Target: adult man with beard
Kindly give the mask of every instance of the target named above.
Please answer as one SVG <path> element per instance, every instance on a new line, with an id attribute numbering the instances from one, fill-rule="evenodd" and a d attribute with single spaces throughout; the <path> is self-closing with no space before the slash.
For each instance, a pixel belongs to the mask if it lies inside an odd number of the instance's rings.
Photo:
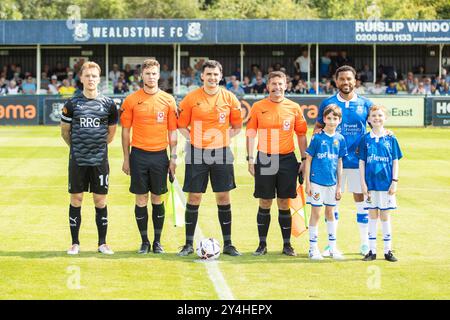
<path id="1" fill-rule="evenodd" d="M 342 123 L 338 126 L 337 131 L 344 136 L 349 154 L 343 158 L 342 191 L 344 193 L 346 184 L 348 192 L 352 192 L 356 207 L 357 221 L 360 231 L 360 254 L 365 255 L 369 252 L 368 241 L 368 212 L 364 208 L 364 201 L 359 174 L 359 169 L 358 158 L 356 154 L 361 137 L 366 133 L 367 121 L 369 110 L 374 103 L 366 98 L 359 96 L 354 92 L 356 81 L 356 72 L 354 68 L 350 66 L 345 65 L 338 68 L 335 74 L 337 87 L 339 91 L 334 95 L 324 100 L 320 105 L 317 120 L 314 131 L 316 133 L 322 130 L 324 126 L 323 116 L 323 112 L 326 107 L 331 104 L 336 104 L 342 109 Z M 338 207 L 339 201 L 335 208 L 335 220 L 338 221 Z M 325 257 L 330 255 L 328 246 L 322 254 Z"/>

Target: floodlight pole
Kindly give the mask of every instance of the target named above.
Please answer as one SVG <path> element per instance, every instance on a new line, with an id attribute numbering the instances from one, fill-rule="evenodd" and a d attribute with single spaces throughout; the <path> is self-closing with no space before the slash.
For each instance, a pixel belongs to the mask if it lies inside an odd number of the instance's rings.
<path id="1" fill-rule="evenodd" d="M 245 54 L 244 50 L 244 46 L 245 45 L 241 44 L 240 55 L 240 80 L 242 83 L 244 76 L 244 54 Z"/>
<path id="2" fill-rule="evenodd" d="M 174 94 L 178 93 L 178 87 L 176 82 L 177 66 L 177 44 L 173 44 L 173 67 L 172 71 L 173 77 L 172 79 L 173 83 L 173 92 Z"/>
<path id="3" fill-rule="evenodd" d="M 36 94 L 38 94 L 40 93 L 41 81 L 41 49 L 40 44 L 37 44 L 36 53 Z"/>
<path id="4" fill-rule="evenodd" d="M 178 43 L 177 61 L 177 93 L 181 92 L 180 91 L 181 79 L 181 45 L 179 44 Z"/>
<path id="5" fill-rule="evenodd" d="M 109 88 L 109 44 L 105 44 L 105 81 L 106 93 L 110 93 L 108 92 Z"/>
<path id="6" fill-rule="evenodd" d="M 377 58 L 376 60 L 377 54 L 377 48 L 375 43 L 373 46 L 373 82 L 375 85 L 376 79 L 376 75 L 377 71 L 376 68 L 376 64 Z"/>
<path id="7" fill-rule="evenodd" d="M 443 77 L 442 76 L 442 54 L 444 46 L 444 44 L 439 44 L 439 59 L 438 63 L 439 69 L 439 78 Z"/>
<path id="8" fill-rule="evenodd" d="M 316 95 L 319 95 L 319 57 L 319 45 L 320 44 L 316 43 L 316 68 L 315 72 L 316 76 Z"/>
<path id="9" fill-rule="evenodd" d="M 311 69 L 310 71 L 311 67 L 310 69 L 311 61 L 311 60 L 310 56 L 311 58 L 310 52 L 311 54 L 311 44 L 308 44 L 308 67 L 307 82 L 308 82 L 307 84 L 309 87 L 310 83 L 310 75 Z"/>

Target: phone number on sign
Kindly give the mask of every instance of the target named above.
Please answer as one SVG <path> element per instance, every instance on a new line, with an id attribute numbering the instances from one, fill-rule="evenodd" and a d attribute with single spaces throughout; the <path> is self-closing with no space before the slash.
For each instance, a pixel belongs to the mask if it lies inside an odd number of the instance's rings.
<path id="1" fill-rule="evenodd" d="M 356 41 L 390 41 L 395 42 L 399 41 L 406 42 L 412 41 L 412 36 L 409 34 L 380 34 L 368 33 L 366 34 L 356 34 Z"/>

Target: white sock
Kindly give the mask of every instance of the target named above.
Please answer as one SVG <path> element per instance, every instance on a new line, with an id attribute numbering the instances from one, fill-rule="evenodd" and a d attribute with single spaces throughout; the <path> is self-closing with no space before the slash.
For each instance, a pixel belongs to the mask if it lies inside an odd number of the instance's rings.
<path id="1" fill-rule="evenodd" d="M 335 250 L 336 246 L 336 223 L 333 219 L 333 221 L 327 221 L 328 242 L 329 248 L 330 246 L 330 251 L 333 252 Z"/>
<path id="2" fill-rule="evenodd" d="M 369 247 L 373 254 L 376 254 L 376 247 L 377 229 L 377 225 L 378 219 L 369 219 Z"/>
<path id="3" fill-rule="evenodd" d="M 335 217 L 334 222 L 335 220 L 336 229 L 337 229 L 339 217 L 339 206 L 340 200 L 337 200 L 336 202 L 336 206 L 334 207 L 334 211 L 333 213 Z"/>
<path id="4" fill-rule="evenodd" d="M 368 210 L 364 210 L 364 202 L 356 202 L 355 205 L 356 205 L 357 213 L 357 220 L 359 228 L 361 245 L 368 245 Z"/>
<path id="5" fill-rule="evenodd" d="M 310 247 L 310 249 L 311 251 L 318 250 L 318 227 L 316 226 L 309 226 Z"/>
<path id="6" fill-rule="evenodd" d="M 384 241 L 384 253 L 387 254 L 391 249 L 391 234 L 392 230 L 391 229 L 391 225 L 390 220 L 386 221 L 382 221 L 383 243 Z"/>

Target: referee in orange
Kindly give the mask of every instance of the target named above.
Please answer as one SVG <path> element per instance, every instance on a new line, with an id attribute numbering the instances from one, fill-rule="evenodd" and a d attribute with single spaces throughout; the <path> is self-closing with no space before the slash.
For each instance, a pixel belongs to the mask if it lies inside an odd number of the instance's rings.
<path id="1" fill-rule="evenodd" d="M 188 198 L 185 215 L 186 233 L 186 243 L 177 255 L 186 256 L 193 253 L 193 240 L 198 217 L 198 212 L 202 197 L 206 191 L 209 178 L 216 197 L 218 212 L 224 243 L 223 253 L 233 256 L 241 255 L 232 244 L 231 237 L 231 219 L 230 190 L 236 188 L 233 165 L 234 157 L 229 147 L 230 139 L 240 132 L 242 125 L 242 119 L 239 101 L 234 94 L 220 87 L 219 83 L 222 78 L 222 65 L 213 59 L 203 63 L 201 76 L 203 86 L 187 94 L 181 102 L 179 111 L 178 126 L 180 132 L 190 142 L 187 147 L 186 158 L 186 167 L 183 191 L 188 193 Z"/>
<path id="2" fill-rule="evenodd" d="M 267 85 L 268 97 L 253 104 L 246 130 L 247 142 L 247 152 L 248 170 L 255 179 L 255 186 L 254 197 L 259 199 L 259 208 L 257 216 L 257 222 L 259 238 L 259 246 L 253 254 L 257 256 L 267 254 L 267 244 L 266 239 L 270 223 L 270 210 L 274 198 L 276 198 L 279 212 L 278 218 L 283 239 L 283 248 L 282 253 L 289 256 L 295 256 L 296 254 L 290 243 L 291 229 L 291 217 L 289 205 L 289 198 L 296 198 L 296 184 L 298 173 L 303 172 L 303 163 L 300 166 L 294 153 L 294 133 L 296 134 L 302 160 L 306 159 L 307 138 L 306 140 L 307 125 L 300 107 L 297 103 L 285 98 L 284 94 L 287 87 L 285 74 L 279 71 L 269 73 Z M 256 135 L 258 138 L 258 150 L 256 161 L 253 155 Z"/>
<path id="3" fill-rule="evenodd" d="M 124 159 L 122 169 L 124 173 L 131 176 L 130 192 L 136 195 L 135 208 L 135 217 L 142 240 L 141 246 L 138 253 L 146 255 L 152 248 L 147 234 L 148 214 L 147 206 L 150 192 L 152 208 L 152 218 L 154 230 L 153 253 L 164 253 L 160 240 L 165 216 L 165 210 L 161 195 L 167 192 L 167 179 L 168 171 L 175 175 L 176 164 L 177 128 L 176 101 L 172 96 L 159 89 L 158 82 L 160 75 L 160 63 L 153 59 L 146 59 L 142 66 L 142 76 L 144 87 L 127 97 L 121 106 L 122 144 Z M 170 148 L 170 161 L 166 151 L 168 144 Z M 131 153 L 130 150 L 130 136 L 131 138 Z"/>

